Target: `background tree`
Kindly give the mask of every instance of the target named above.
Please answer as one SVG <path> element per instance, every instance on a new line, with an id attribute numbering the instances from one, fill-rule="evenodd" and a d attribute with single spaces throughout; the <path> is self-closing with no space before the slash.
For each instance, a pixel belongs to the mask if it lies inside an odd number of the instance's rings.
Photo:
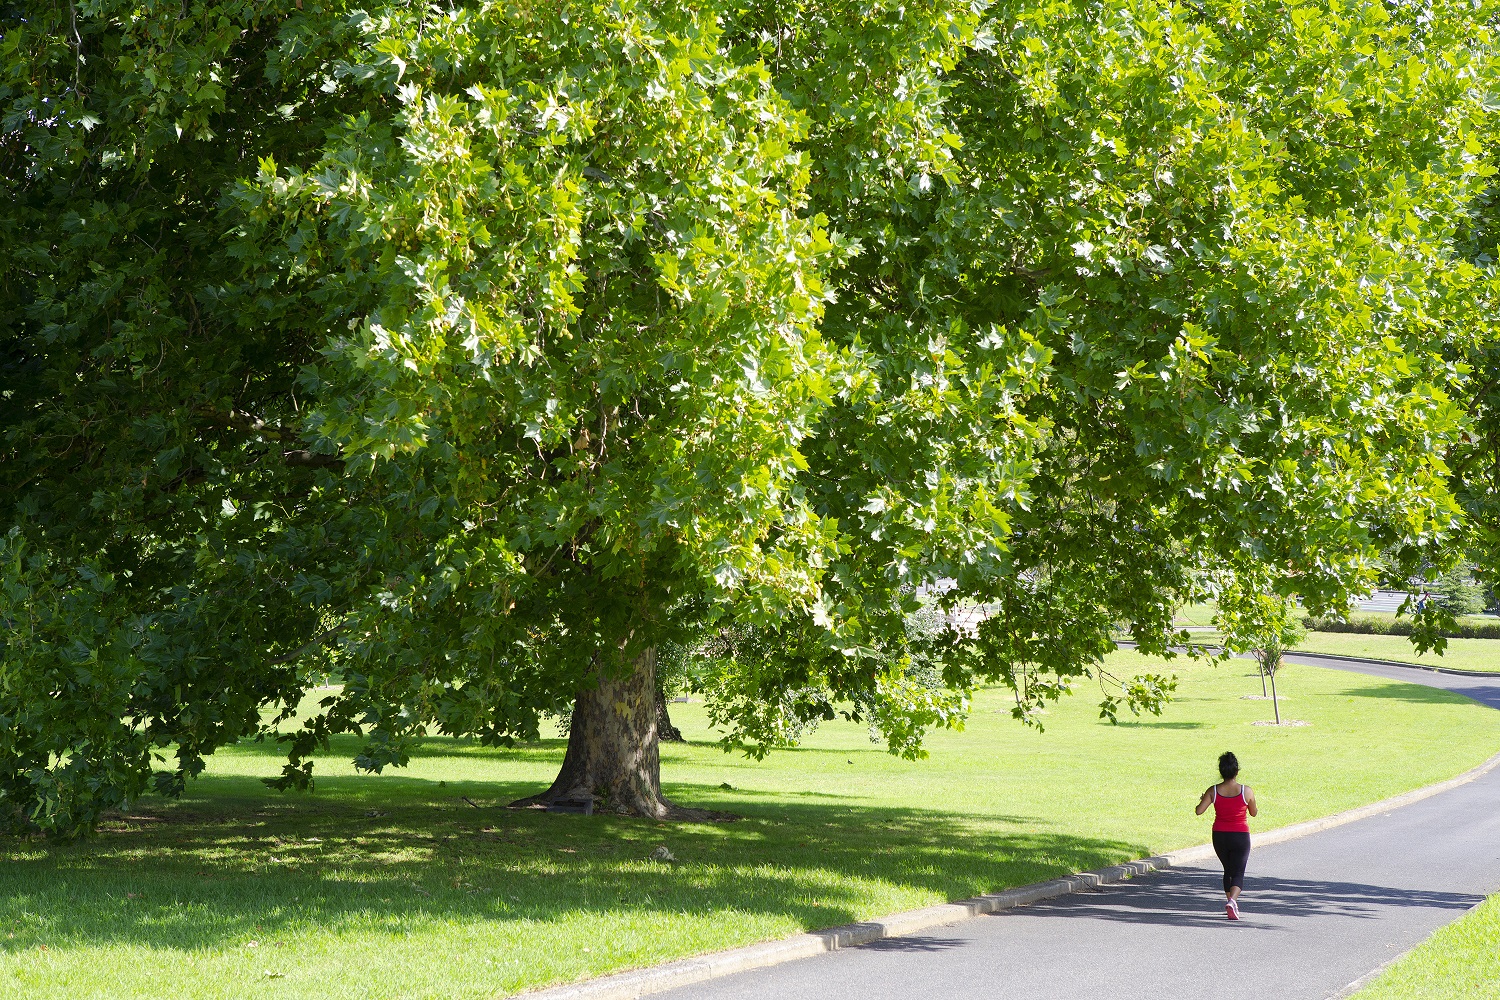
<path id="1" fill-rule="evenodd" d="M 1453 558 L 1471 560 L 1473 579 L 1491 595 L 1486 605 L 1493 603 L 1495 590 L 1500 583 L 1500 269 L 1500 195 L 1494 174 L 1490 172 L 1487 186 L 1477 194 L 1468 206 L 1456 238 L 1457 252 L 1479 269 L 1486 279 L 1475 288 L 1473 317 L 1453 340 L 1450 356 L 1463 377 L 1457 397 L 1471 418 L 1469 428 L 1448 450 L 1453 491 L 1466 511 L 1462 535 L 1451 548 Z M 1487 151 L 1489 161 L 1500 146 L 1494 115 L 1490 115 L 1478 145 Z"/>
<path id="2" fill-rule="evenodd" d="M 1437 599 L 1444 609 L 1456 616 L 1477 614 L 1485 611 L 1486 603 L 1483 589 L 1472 580 L 1476 565 L 1465 560 L 1460 560 L 1453 567 L 1442 574 L 1436 582 Z"/>
<path id="3" fill-rule="evenodd" d="M 1230 653 L 1249 652 L 1255 659 L 1263 686 L 1263 697 L 1267 694 L 1267 680 L 1276 725 L 1281 725 L 1276 677 L 1283 663 L 1283 654 L 1298 645 L 1305 637 L 1305 630 L 1301 622 L 1302 613 L 1293 602 L 1269 592 L 1271 588 L 1261 581 L 1242 576 L 1232 588 L 1221 592 L 1215 622 L 1223 634 L 1224 649 Z"/>
<path id="4" fill-rule="evenodd" d="M 1022 719 L 1090 674 L 1107 684 L 1103 710 L 1160 705 L 1167 678 L 1109 679 L 1100 670 L 1116 622 L 1127 621 L 1145 650 L 1187 640 L 1169 626 L 1173 607 L 1247 577 L 1314 607 L 1339 607 L 1380 580 L 1376 551 L 1399 543 L 1418 553 L 1449 543 L 1460 517 L 1431 442 L 1460 440 L 1465 415 L 1452 399 L 1451 349 L 1473 316 L 1475 269 L 1449 260 L 1452 227 L 1489 170 L 1472 144 L 1485 113 L 1473 89 L 1485 66 L 1484 30 L 1458 5 L 1421 20 L 1373 3 L 1331 13 L 1263 5 L 1103 5 L 991 4 L 967 48 L 932 86 L 929 113 L 899 133 L 934 135 L 928 155 L 904 163 L 877 155 L 831 156 L 883 90 L 865 55 L 873 29 L 807 3 L 784 21 L 767 12 L 757 34 L 780 83 L 850 59 L 855 71 L 831 74 L 822 100 L 806 99 L 816 160 L 810 201 L 864 248 L 834 277 L 839 294 L 821 325 L 826 338 L 859 352 L 879 392 L 836 397 L 807 444 L 809 496 L 852 537 L 825 580 L 849 645 L 827 653 L 816 623 L 781 624 L 731 692 L 746 744 L 772 743 L 798 719 L 824 717 L 871 673 L 849 664 L 867 634 L 892 634 L 903 586 L 946 575 L 956 581 L 940 602 L 994 607 L 973 643 L 954 632 L 941 658 L 952 689 L 995 680 L 1012 687 Z M 920 700 L 906 715 L 942 722 L 944 711 Z"/>
<path id="5" fill-rule="evenodd" d="M 568 758 L 544 800 L 587 794 L 618 810 L 663 817 L 656 750 L 656 649 L 729 630 L 708 694 L 729 743 L 760 753 L 836 711 L 871 719 L 894 751 L 919 755 L 925 728 L 958 722 L 975 683 L 1009 684 L 1023 719 L 1088 675 L 1105 684 L 1103 711 L 1160 708 L 1171 679 L 1103 675 L 1114 623 L 1126 619 L 1145 650 L 1166 651 L 1179 602 L 1251 577 L 1317 611 L 1369 586 L 1380 548 L 1439 546 L 1461 522 L 1439 454 L 1465 432 L 1448 341 L 1469 317 L 1478 268 L 1452 259 L 1454 229 L 1483 180 L 1470 140 L 1482 115 L 1487 35 L 1469 8 L 1441 3 L 1419 18 L 1375 4 L 1289 16 L 1281 5 L 871 4 L 374 6 L 304 3 L 104 4 L 8 14 L 1 45 L 0 524 L 4 524 L 0 794 L 21 823 L 71 830 L 146 788 L 158 752 L 177 749 L 154 786 L 176 791 L 213 748 L 258 730 L 263 705 L 296 706 L 310 671 L 336 665 L 347 681 L 289 741 L 285 785 L 310 780 L 308 756 L 336 732 L 363 732 L 362 768 L 405 763 L 412 741 L 436 730 L 505 745 L 572 705 Z M 952 579 L 937 605 L 994 607 L 977 634 L 912 626 L 921 585 Z"/>

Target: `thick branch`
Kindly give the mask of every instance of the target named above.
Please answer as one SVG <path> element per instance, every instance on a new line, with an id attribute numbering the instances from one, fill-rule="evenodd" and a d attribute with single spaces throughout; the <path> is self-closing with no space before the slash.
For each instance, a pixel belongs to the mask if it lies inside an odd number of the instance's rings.
<path id="1" fill-rule="evenodd" d="M 232 410 L 225 412 L 205 408 L 200 412 L 211 422 L 219 426 L 255 434 L 277 440 L 294 442 L 300 439 L 301 435 L 297 429 L 278 424 L 269 423 L 253 414 L 242 411 Z"/>
<path id="2" fill-rule="evenodd" d="M 289 663 L 301 657 L 314 649 L 323 645 L 339 634 L 347 627 L 348 623 L 344 622 L 320 633 L 307 642 L 287 653 L 267 661 L 266 666 L 277 666 Z"/>

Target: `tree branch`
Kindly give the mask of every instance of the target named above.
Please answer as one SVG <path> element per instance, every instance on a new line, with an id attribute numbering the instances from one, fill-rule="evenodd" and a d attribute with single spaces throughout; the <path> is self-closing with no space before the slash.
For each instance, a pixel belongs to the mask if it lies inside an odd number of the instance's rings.
<path id="1" fill-rule="evenodd" d="M 330 639 L 341 633 L 350 624 L 346 621 L 326 630 L 292 651 L 267 661 L 266 666 L 274 666 L 283 665 L 298 659 L 316 647 L 322 646 Z"/>

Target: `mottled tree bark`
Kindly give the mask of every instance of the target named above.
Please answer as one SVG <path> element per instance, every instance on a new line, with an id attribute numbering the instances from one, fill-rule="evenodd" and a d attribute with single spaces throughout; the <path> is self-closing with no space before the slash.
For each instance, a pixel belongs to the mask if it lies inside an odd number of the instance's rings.
<path id="1" fill-rule="evenodd" d="M 593 799 L 595 811 L 664 819 L 674 811 L 661 797 L 657 718 L 656 652 L 652 647 L 637 657 L 630 672 L 620 677 L 596 673 L 577 695 L 571 721 L 566 755 L 558 775 L 548 791 L 515 804 L 530 805 Z"/>

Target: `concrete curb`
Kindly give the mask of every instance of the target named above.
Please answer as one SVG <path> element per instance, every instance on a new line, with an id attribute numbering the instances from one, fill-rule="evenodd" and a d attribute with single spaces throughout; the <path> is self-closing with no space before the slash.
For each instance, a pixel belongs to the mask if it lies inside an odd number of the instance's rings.
<path id="1" fill-rule="evenodd" d="M 1353 981 L 1329 996 L 1326 1000 L 1347 1000 L 1355 995 L 1372 983 L 1383 973 L 1408 953 L 1408 952 L 1390 958 L 1375 969 Z"/>
<path id="2" fill-rule="evenodd" d="M 1291 656 L 1312 657 L 1344 661 L 1397 667 L 1456 676 L 1479 677 L 1500 677 L 1500 672 L 1466 670 L 1447 667 L 1428 666 L 1405 661 L 1401 661 L 1299 650 L 1286 650 L 1284 655 Z M 1124 649 L 1135 649 L 1137 645 L 1133 640 L 1116 640 L 1117 647 Z M 1249 659 L 1253 658 L 1247 653 L 1235 654 L 1235 658 Z M 1217 646 L 1209 646 L 1210 649 L 1223 649 Z"/>
<path id="3" fill-rule="evenodd" d="M 908 935 L 1109 884 L 1213 857 L 1213 846 L 1205 844 L 1135 861 L 946 904 L 940 904 L 887 916 L 662 964 L 521 994 L 527 1000 L 627 1000 L 749 970 L 763 968 L 898 936 Z M 1361 807 L 1254 835 L 1256 847 L 1285 842 L 1397 809 L 1472 781 L 1500 765 L 1500 753 L 1457 777 Z"/>
<path id="4" fill-rule="evenodd" d="M 1322 658 L 1353 662 L 1372 663 L 1387 666 L 1392 666 L 1457 676 L 1484 677 L 1500 677 L 1500 671 L 1487 671 L 1467 670 L 1449 667 L 1429 666 L 1401 661 L 1301 650 L 1287 650 L 1284 655 Z"/>

